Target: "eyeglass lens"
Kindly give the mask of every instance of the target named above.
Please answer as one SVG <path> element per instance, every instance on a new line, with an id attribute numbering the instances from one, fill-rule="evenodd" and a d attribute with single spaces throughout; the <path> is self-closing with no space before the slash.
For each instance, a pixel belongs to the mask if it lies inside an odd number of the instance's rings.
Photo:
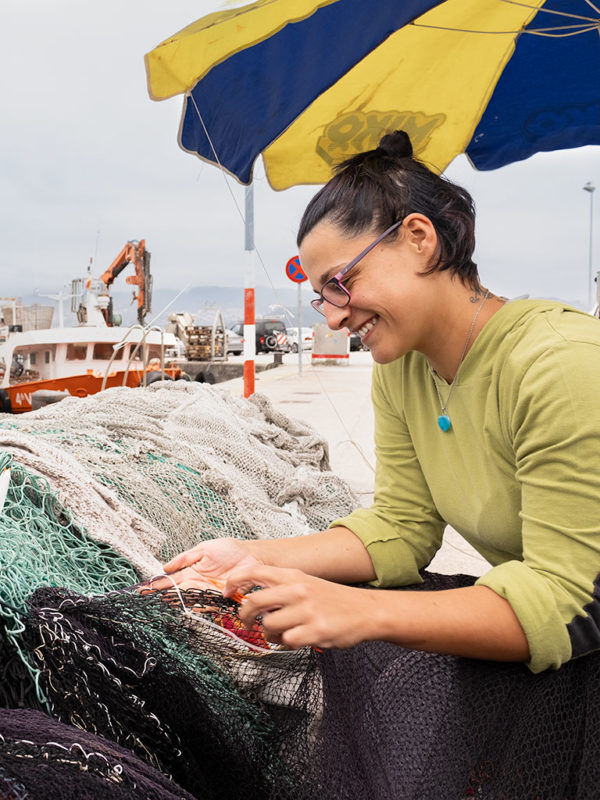
<path id="1" fill-rule="evenodd" d="M 321 313 L 325 314 L 323 303 L 324 300 L 337 307 L 344 307 L 349 303 L 350 295 L 348 291 L 335 280 L 332 280 L 324 285 L 322 289 L 322 296 L 311 301 L 311 306 Z"/>

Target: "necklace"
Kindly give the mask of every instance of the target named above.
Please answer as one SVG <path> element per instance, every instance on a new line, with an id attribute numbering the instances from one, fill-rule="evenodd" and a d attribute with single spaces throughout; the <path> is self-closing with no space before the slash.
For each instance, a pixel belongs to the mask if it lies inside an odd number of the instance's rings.
<path id="1" fill-rule="evenodd" d="M 456 385 L 459 373 L 461 367 L 471 340 L 477 318 L 490 294 L 489 290 L 486 290 L 484 297 L 477 309 L 473 319 L 467 336 L 454 378 L 452 382 L 445 402 L 444 402 L 438 383 L 435 370 L 429 364 L 441 408 L 441 413 L 437 418 L 438 425 L 442 431 L 446 432 L 450 430 L 451 426 L 451 421 L 449 416 L 447 410 L 454 387 Z"/>

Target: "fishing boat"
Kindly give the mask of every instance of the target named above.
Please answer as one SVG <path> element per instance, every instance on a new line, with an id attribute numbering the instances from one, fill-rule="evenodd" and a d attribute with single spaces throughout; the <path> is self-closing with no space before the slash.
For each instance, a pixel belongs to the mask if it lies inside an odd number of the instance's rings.
<path id="1" fill-rule="evenodd" d="M 32 410 L 35 392 L 60 393 L 84 397 L 115 386 L 135 387 L 165 376 L 172 379 L 183 376 L 181 369 L 168 361 L 170 354 L 175 354 L 180 347 L 177 337 L 157 327 L 143 326 L 143 318 L 150 307 L 149 276 L 146 258 L 146 279 L 141 273 L 126 280 L 138 284 L 138 325 L 123 326 L 119 317 L 113 314 L 108 288 L 119 268 L 134 259 L 133 253 L 125 253 L 125 247 L 101 279 L 93 279 L 88 271 L 88 277 L 73 282 L 72 309 L 77 314 L 78 326 L 65 326 L 61 309 L 58 327 L 25 329 L 16 319 L 14 309 L 12 323 L 0 328 L 0 412 L 20 413 Z M 132 243 L 138 250 L 142 242 Z"/>

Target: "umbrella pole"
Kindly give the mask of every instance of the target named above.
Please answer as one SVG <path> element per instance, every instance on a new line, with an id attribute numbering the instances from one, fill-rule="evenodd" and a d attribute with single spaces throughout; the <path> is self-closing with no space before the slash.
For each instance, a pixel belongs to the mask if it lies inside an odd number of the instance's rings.
<path id="1" fill-rule="evenodd" d="M 247 398 L 255 392 L 255 353 L 256 347 L 255 334 L 255 266 L 254 229 L 254 202 L 253 183 L 245 189 L 245 250 L 247 254 L 245 273 L 244 296 L 244 364 L 243 368 L 244 390 L 244 398 Z"/>

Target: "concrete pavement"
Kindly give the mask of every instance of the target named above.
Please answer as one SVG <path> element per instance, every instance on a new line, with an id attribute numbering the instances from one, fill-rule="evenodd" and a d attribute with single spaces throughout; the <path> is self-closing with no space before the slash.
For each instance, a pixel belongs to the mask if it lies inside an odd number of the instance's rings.
<path id="1" fill-rule="evenodd" d="M 300 373 L 297 354 L 284 355 L 282 365 L 257 373 L 255 381 L 255 391 L 267 396 L 276 408 L 289 416 L 302 420 L 317 430 L 329 443 L 331 469 L 347 481 L 365 507 L 371 504 L 373 497 L 375 459 L 373 441 L 373 414 L 370 398 L 372 359 L 367 351 L 351 352 L 348 363 L 311 362 L 311 353 L 305 350 L 302 360 L 302 372 Z M 445 574 L 464 573 L 479 576 L 491 567 L 454 529 L 447 527 L 443 545 L 429 568 Z M 239 378 L 218 384 L 237 396 L 243 396 L 243 380 Z M 272 361 L 273 356 L 257 356 L 257 362 Z"/>

